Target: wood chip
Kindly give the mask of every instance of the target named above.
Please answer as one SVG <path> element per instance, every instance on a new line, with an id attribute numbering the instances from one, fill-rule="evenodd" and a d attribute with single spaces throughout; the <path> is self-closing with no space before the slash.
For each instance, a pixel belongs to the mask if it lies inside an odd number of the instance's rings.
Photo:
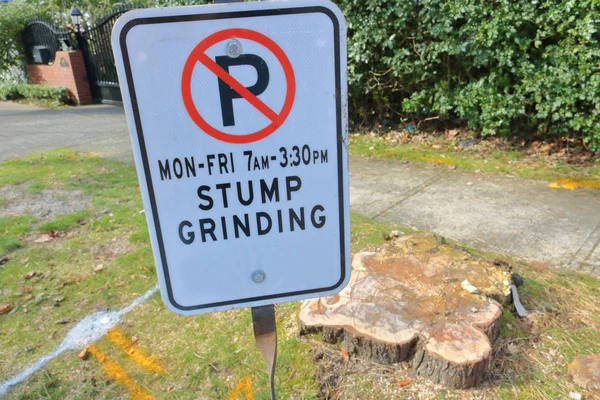
<path id="1" fill-rule="evenodd" d="M 409 379 L 397 380 L 397 386 L 402 387 L 408 386 L 412 381 L 412 379 L 408 378 Z"/>
<path id="2" fill-rule="evenodd" d="M 9 304 L 0 304 L 0 315 L 3 314 L 8 313 L 11 309 L 11 305 Z"/>
<path id="3" fill-rule="evenodd" d="M 87 360 L 89 356 L 89 351 L 87 347 L 86 347 L 78 354 L 78 358 L 80 358 L 82 360 Z"/>

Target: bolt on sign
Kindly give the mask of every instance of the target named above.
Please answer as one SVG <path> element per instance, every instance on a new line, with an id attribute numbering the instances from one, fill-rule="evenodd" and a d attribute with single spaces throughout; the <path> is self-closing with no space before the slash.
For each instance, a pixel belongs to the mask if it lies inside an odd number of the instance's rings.
<path id="1" fill-rule="evenodd" d="M 115 25 L 112 41 L 163 300 L 171 310 L 183 314 L 195 314 L 330 295 L 340 291 L 349 280 L 349 211 L 347 142 L 346 29 L 342 13 L 333 3 L 323 0 L 292 0 L 208 5 L 188 7 L 134 10 L 123 15 Z"/>

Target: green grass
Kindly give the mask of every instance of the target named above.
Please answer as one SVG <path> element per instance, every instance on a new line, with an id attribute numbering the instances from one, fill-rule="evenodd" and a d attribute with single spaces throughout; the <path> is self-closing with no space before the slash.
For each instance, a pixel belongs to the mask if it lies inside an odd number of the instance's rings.
<path id="1" fill-rule="evenodd" d="M 477 148 L 467 148 L 461 151 L 443 144 L 439 149 L 434 149 L 429 145 L 408 143 L 404 144 L 392 143 L 384 140 L 380 137 L 373 137 L 366 135 L 352 135 L 350 142 L 350 153 L 363 156 L 387 158 L 394 160 L 401 160 L 414 162 L 429 163 L 445 166 L 455 166 L 460 169 L 493 173 L 503 173 L 529 179 L 552 181 L 560 179 L 575 179 L 588 181 L 593 185 L 600 184 L 600 165 L 582 167 L 561 162 L 550 162 L 525 156 L 521 151 L 514 150 L 510 151 L 497 150 L 482 152 L 475 151 Z"/>
<path id="2" fill-rule="evenodd" d="M 80 210 L 76 212 L 69 214 L 62 214 L 55 217 L 54 220 L 43 224 L 39 228 L 40 231 L 45 232 L 52 230 L 59 231 L 67 231 L 75 227 L 84 223 L 91 215 L 90 210 Z"/>
<path id="3" fill-rule="evenodd" d="M 0 217 L 0 257 L 24 245 L 20 239 L 30 232 L 36 219 L 30 216 L 21 216 L 17 217 Z"/>
<path id="4" fill-rule="evenodd" d="M 22 242 L 17 239 L 9 237 L 1 236 L 0 234 L 0 256 L 2 256 L 8 253 L 9 252 L 19 248 L 23 246 Z"/>
<path id="5" fill-rule="evenodd" d="M 353 253 L 365 248 L 376 246 L 383 243 L 387 235 L 394 229 L 406 234 L 412 232 L 412 229 L 397 227 L 393 225 L 380 222 L 371 218 L 366 217 L 356 213 L 351 213 L 351 249 Z"/>
<path id="6" fill-rule="evenodd" d="M 10 262 L 0 269 L 0 304 L 11 304 L 16 313 L 0 316 L 0 376 L 11 376 L 57 346 L 75 323 L 94 311 L 121 308 L 156 284 L 156 274 L 134 168 L 122 164 L 65 150 L 50 152 L 0 164 L 0 185 L 26 184 L 24 190 L 51 188 L 82 191 L 92 197 L 92 208 L 60 216 L 38 226 L 35 218 L 27 216 L 0 219 L 1 232 L 25 246 L 18 249 L 11 243 Z M 268 398 L 266 375 L 252 335 L 249 310 L 242 310 L 185 318 L 173 314 L 162 305 L 158 294 L 126 317 L 120 328 L 127 337 L 138 336 L 141 350 L 150 354 L 169 370 L 165 376 L 140 369 L 126 354 L 107 339 L 102 339 L 97 345 L 106 355 L 121 365 L 138 385 L 160 398 L 180 398 L 184 389 L 184 398 L 225 398 L 243 376 L 252 376 L 256 399 Z M 51 363 L 47 370 L 34 375 L 26 385 L 20 385 L 10 392 L 9 398 L 61 398 L 65 397 L 110 399 L 129 395 L 125 386 L 108 379 L 97 360 L 79 361 L 71 351 Z M 298 397 L 308 399 L 317 398 L 318 384 L 309 344 L 297 335 L 297 302 L 277 305 L 279 341 L 278 391 L 281 398 Z M 383 224 L 370 224 L 368 219 L 353 214 L 353 223 L 362 226 L 352 237 L 352 248 L 361 248 L 383 242 L 383 234 L 391 228 Z M 76 236 L 55 239 L 46 243 L 26 242 L 36 232 L 60 231 L 66 232 L 78 228 Z M 32 270 L 37 274 L 26 281 L 24 275 Z M 22 291 L 23 286 L 32 286 L 32 293 Z M 93 272 L 100 263 L 104 266 L 101 272 Z M 167 392 L 172 382 L 178 390 Z M 67 324 L 55 324 L 61 320 L 69 320 Z"/>
<path id="7" fill-rule="evenodd" d="M 0 218 L 0 240 L 18 241 L 21 247 L 0 241 L 0 246 L 12 247 L 8 263 L 0 268 L 0 304 L 10 304 L 16 312 L 0 316 L 0 377 L 9 377 L 19 372 L 60 343 L 71 328 L 86 315 L 104 309 L 118 310 L 154 286 L 157 280 L 134 167 L 66 150 L 59 150 L 0 164 L 0 185 L 26 183 L 30 186 L 82 191 L 93 199 L 89 209 L 58 217 L 41 225 L 31 216 Z M 531 333 L 509 310 L 503 312 L 501 336 L 495 350 L 504 368 L 494 370 L 494 378 L 486 388 L 463 391 L 436 389 L 418 379 L 408 386 L 418 393 L 432 393 L 428 398 L 503 398 L 508 399 L 567 398 L 569 391 L 580 391 L 589 399 L 592 395 L 566 380 L 566 365 L 577 354 L 600 353 L 600 279 L 571 272 L 558 272 L 509 260 L 526 280 L 521 292 L 525 307 L 536 314 L 536 331 Z M 243 377 L 250 377 L 255 399 L 268 399 L 267 377 L 252 335 L 250 312 L 246 309 L 189 317 L 178 316 L 166 309 L 158 293 L 126 316 L 118 328 L 126 338 L 137 337 L 137 350 L 157 361 L 168 372 L 161 374 L 144 370 L 121 348 L 104 336 L 96 345 L 99 350 L 122 367 L 139 388 L 160 399 L 226 399 Z M 131 398 L 131 391 L 125 385 L 109 377 L 94 357 L 82 362 L 75 351 L 68 351 L 8 393 L 7 399 L 100 399 Z M 319 363 L 341 357 L 338 345 L 319 345 L 318 335 L 300 337 L 297 318 L 298 302 L 277 305 L 279 351 L 276 381 L 279 398 L 317 399 L 319 395 Z M 351 359 L 355 367 L 342 368 L 339 383 L 344 399 L 387 399 L 388 386 L 408 373 L 399 366 L 381 367 Z M 411 232 L 352 213 L 351 218 L 351 247 L 353 251 L 380 245 L 391 229 Z M 74 232 L 72 236 L 57 238 L 45 243 L 36 243 L 29 238 L 49 229 Z M 502 357 L 502 347 L 510 342 L 519 348 L 519 353 Z M 322 361 L 317 361 L 314 356 L 315 345 L 328 349 Z M 473 249 L 468 249 L 476 257 L 499 258 Z M 557 358 L 549 360 L 547 355 L 557 349 Z M 104 268 L 99 272 L 93 271 L 100 263 Z M 27 280 L 24 274 L 37 273 Z"/>

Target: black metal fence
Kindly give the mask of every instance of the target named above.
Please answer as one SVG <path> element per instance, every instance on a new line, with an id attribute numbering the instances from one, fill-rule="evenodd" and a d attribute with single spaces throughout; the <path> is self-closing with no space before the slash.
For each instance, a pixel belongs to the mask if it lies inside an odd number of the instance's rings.
<path id="1" fill-rule="evenodd" d="M 25 26 L 23 32 L 23 39 L 28 63 L 37 64 L 50 64 L 54 62 L 57 51 L 78 49 L 82 51 L 86 65 L 87 77 L 95 101 L 102 102 L 122 102 L 116 68 L 111 45 L 111 33 L 116 20 L 123 14 L 131 9 L 138 8 L 144 8 L 146 4 L 132 3 L 123 3 L 114 7 L 110 13 L 102 17 L 94 19 L 95 23 L 90 26 L 82 25 L 80 31 L 76 31 L 58 27 L 43 19 L 35 19 L 28 22 Z"/>
<path id="2" fill-rule="evenodd" d="M 91 86 L 92 96 L 99 101 L 108 102 L 122 102 L 116 68 L 111 43 L 111 34 L 114 24 L 121 15 L 133 8 L 142 8 L 137 4 L 120 4 L 113 9 L 109 14 L 97 20 L 98 22 L 91 26 L 86 28 L 82 33 L 82 50 L 85 58 L 89 81 Z"/>
<path id="3" fill-rule="evenodd" d="M 65 28 L 60 28 L 54 25 L 50 22 L 42 19 L 33 19 L 26 23 L 22 36 L 28 63 L 35 64 L 49 64 L 54 62 L 57 51 L 65 49 L 71 49 L 75 47 L 75 38 L 72 32 Z"/>

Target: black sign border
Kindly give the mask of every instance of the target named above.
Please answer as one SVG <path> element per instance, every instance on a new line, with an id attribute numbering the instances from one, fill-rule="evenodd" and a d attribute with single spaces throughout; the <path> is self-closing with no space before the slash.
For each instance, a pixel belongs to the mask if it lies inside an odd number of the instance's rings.
<path id="1" fill-rule="evenodd" d="M 343 148 L 344 142 L 342 121 L 341 64 L 341 42 L 338 18 L 331 9 L 322 6 L 301 7 L 202 14 L 136 18 L 126 23 L 121 30 L 119 39 L 138 140 L 153 217 L 167 292 L 171 305 L 182 311 L 190 311 L 221 307 L 238 304 L 325 292 L 337 289 L 344 283 L 346 276 L 346 250 L 343 171 L 344 171 Z M 174 298 L 170 278 L 155 196 L 138 105 L 127 48 L 126 37 L 130 30 L 136 26 L 163 23 L 215 20 L 222 19 L 304 14 L 309 13 L 323 13 L 331 19 L 334 29 L 336 118 L 338 182 L 341 271 L 340 280 L 333 286 L 315 289 L 239 299 L 193 306 L 184 306 L 177 303 Z"/>

